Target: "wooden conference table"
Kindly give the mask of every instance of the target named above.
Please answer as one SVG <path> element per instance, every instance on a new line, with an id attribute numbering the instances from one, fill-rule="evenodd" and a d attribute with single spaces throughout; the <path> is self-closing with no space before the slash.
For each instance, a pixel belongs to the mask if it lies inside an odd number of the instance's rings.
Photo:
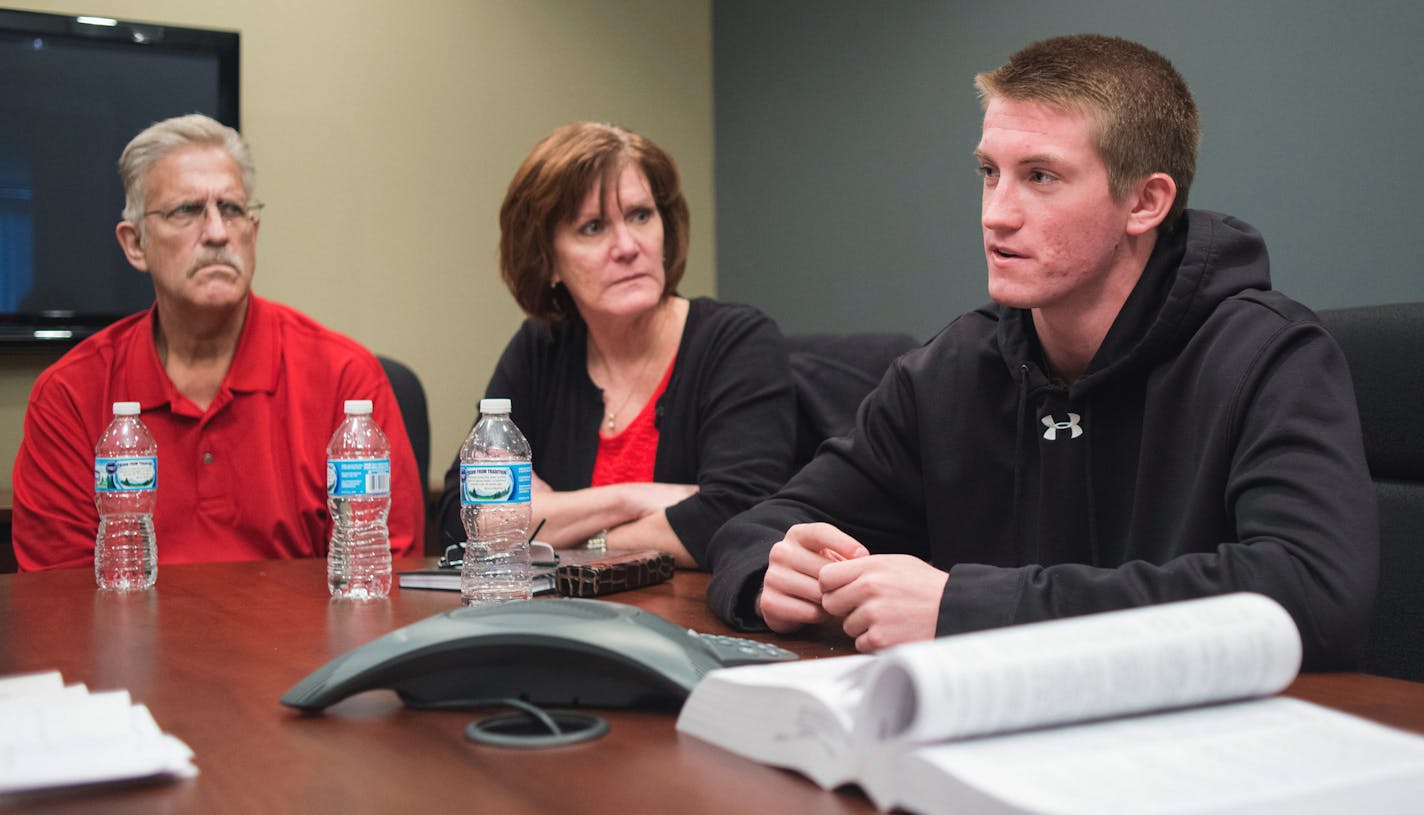
<path id="1" fill-rule="evenodd" d="M 470 743 L 462 734 L 473 713 L 408 710 L 387 690 L 351 697 L 320 716 L 302 716 L 277 702 L 286 690 L 322 663 L 396 628 L 459 606 L 458 593 L 394 589 L 386 601 L 362 603 L 329 601 L 323 560 L 161 566 L 155 591 L 129 595 L 98 592 L 87 568 L 0 577 L 0 674 L 58 669 L 67 682 L 83 682 L 94 690 L 124 688 L 152 711 L 160 727 L 182 739 L 195 753 L 198 777 L 168 784 L 24 800 L 12 809 L 27 812 L 278 812 L 701 813 L 829 813 L 874 811 L 858 791 L 826 792 L 793 773 L 761 766 L 674 732 L 675 715 L 665 712 L 605 711 L 612 732 L 594 742 L 543 750 L 502 749 Z M 1286 693 L 1424 734 L 1424 684 L 1356 674 L 1318 674 L 1299 677 Z M 608 598 L 634 604 L 699 632 L 730 633 L 705 607 L 706 574 L 680 572 L 672 582 Z M 849 640 L 830 628 L 776 641 L 809 658 L 854 653 Z M 419 568 L 430 560 L 397 561 L 396 570 Z"/>

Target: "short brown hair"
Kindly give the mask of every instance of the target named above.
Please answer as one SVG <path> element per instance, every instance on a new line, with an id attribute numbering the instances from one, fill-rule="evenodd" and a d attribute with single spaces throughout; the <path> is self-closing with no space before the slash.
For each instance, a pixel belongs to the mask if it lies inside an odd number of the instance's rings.
<path id="1" fill-rule="evenodd" d="M 646 176 L 664 227 L 663 258 L 665 273 L 664 298 L 673 294 L 685 271 L 690 222 L 675 163 L 669 155 L 649 139 L 613 125 L 593 122 L 577 122 L 557 128 L 534 147 L 513 177 L 500 211 L 500 274 L 519 305 L 531 317 L 553 324 L 581 319 L 565 288 L 551 288 L 555 262 L 554 239 L 555 227 L 574 218 L 585 197 L 600 181 L 607 190 L 630 161 L 637 164 Z"/>
<path id="2" fill-rule="evenodd" d="M 974 77 L 983 106 L 994 98 L 1038 102 L 1093 117 L 1096 121 L 1095 145 L 1107 169 L 1110 192 L 1117 199 L 1125 195 L 1132 183 L 1155 172 L 1166 172 L 1176 182 L 1177 195 L 1162 227 L 1171 230 L 1185 208 L 1194 173 L 1199 136 L 1198 114 L 1189 87 L 1167 59 L 1142 45 L 1116 37 L 1084 34 L 1041 40 L 1019 51 L 1001 68 Z"/>

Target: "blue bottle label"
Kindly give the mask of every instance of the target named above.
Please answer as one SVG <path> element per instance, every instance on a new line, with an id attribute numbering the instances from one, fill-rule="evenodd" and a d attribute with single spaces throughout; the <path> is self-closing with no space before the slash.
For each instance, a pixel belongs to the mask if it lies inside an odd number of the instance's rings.
<path id="1" fill-rule="evenodd" d="M 327 486 L 329 497 L 362 497 L 389 494 L 391 469 L 390 458 L 380 459 L 357 459 L 327 460 Z"/>
<path id="2" fill-rule="evenodd" d="M 96 458 L 94 466 L 95 484 L 95 492 L 142 491 L 156 490 L 157 456 L 133 456 L 131 457 Z"/>
<path id="3" fill-rule="evenodd" d="M 461 464 L 461 505 L 478 504 L 529 503 L 532 480 L 532 466 L 527 462 L 506 464 Z"/>

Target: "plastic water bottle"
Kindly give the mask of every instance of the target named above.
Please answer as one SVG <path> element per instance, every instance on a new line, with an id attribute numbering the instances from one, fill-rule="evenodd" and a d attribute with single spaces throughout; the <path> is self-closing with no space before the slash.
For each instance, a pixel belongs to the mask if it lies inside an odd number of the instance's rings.
<path id="1" fill-rule="evenodd" d="M 112 409 L 114 418 L 99 439 L 95 449 L 95 501 L 99 517 L 95 551 L 95 575 L 98 588 L 122 591 L 147 589 L 155 585 L 157 570 L 156 539 L 152 519 L 157 497 L 157 444 L 139 418 L 140 404 L 136 402 L 114 402 Z"/>
<path id="2" fill-rule="evenodd" d="M 530 552 L 528 543 L 532 474 L 529 443 L 509 417 L 510 399 L 481 399 L 479 419 L 462 446 L 460 482 L 461 516 L 467 535 L 461 578 L 462 602 L 466 605 L 484 605 L 531 598 Z"/>
<path id="3" fill-rule="evenodd" d="M 392 566 L 387 519 L 389 514 L 391 465 L 389 440 L 371 417 L 371 400 L 346 400 L 344 404 L 345 419 L 336 430 L 327 448 L 328 509 L 333 523 L 328 552 L 328 584 L 331 595 L 338 598 L 371 599 L 387 597 L 390 591 Z"/>

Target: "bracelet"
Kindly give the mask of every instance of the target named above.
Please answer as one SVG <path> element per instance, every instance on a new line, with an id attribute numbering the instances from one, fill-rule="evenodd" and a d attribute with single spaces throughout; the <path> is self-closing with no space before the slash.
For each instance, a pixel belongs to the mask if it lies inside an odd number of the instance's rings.
<path id="1" fill-rule="evenodd" d="M 585 549 L 599 551 L 605 551 L 607 548 L 606 538 L 608 530 L 604 529 L 587 538 Z"/>

